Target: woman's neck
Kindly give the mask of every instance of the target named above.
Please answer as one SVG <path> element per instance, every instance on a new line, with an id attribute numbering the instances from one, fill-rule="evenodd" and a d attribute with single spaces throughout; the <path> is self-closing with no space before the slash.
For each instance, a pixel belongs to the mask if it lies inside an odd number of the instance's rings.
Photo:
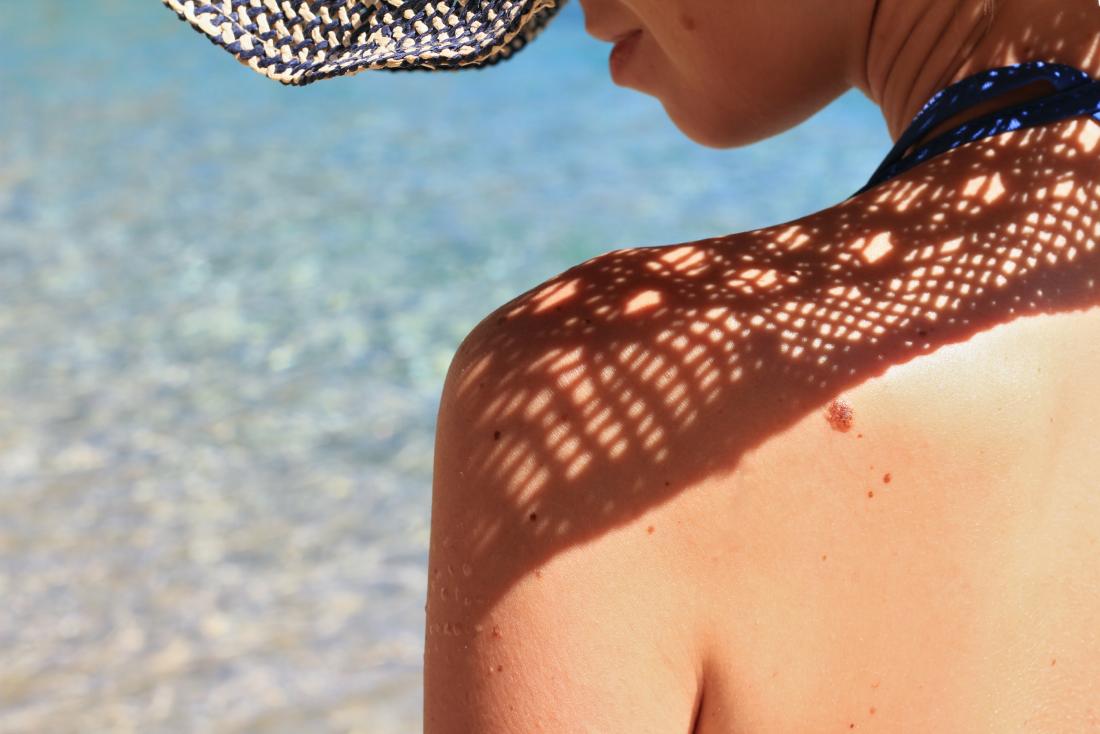
<path id="1" fill-rule="evenodd" d="M 862 70 L 856 70 L 854 84 L 881 107 L 892 139 L 897 139 L 926 101 L 938 91 L 981 70 L 1033 60 L 1041 60 L 1074 66 L 1100 78 L 1100 10 L 1093 0 L 997 0 L 992 16 L 988 11 L 989 4 L 981 0 L 930 0 L 924 4 L 907 0 L 878 0 L 871 21 Z M 976 106 L 941 126 L 944 130 L 1004 106 L 1043 96 L 1051 91 L 1047 85 L 1040 83 Z"/>

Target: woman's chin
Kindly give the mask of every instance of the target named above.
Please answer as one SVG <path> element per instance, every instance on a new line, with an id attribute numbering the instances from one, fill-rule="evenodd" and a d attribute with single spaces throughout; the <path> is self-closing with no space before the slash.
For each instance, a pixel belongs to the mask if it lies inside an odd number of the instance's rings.
<path id="1" fill-rule="evenodd" d="M 698 116 L 684 113 L 671 105 L 664 104 L 665 111 L 671 121 L 687 138 L 702 146 L 717 149 L 726 149 L 746 146 L 760 141 L 764 136 L 754 135 L 752 131 L 731 124 L 727 121 L 708 119 Z"/>

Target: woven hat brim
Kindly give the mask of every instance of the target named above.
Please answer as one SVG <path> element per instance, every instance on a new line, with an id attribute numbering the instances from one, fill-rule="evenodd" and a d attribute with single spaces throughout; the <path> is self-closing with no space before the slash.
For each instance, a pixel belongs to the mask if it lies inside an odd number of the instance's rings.
<path id="1" fill-rule="evenodd" d="M 443 70 L 487 66 L 511 57 L 530 42 L 563 6 L 567 0 L 455 0 L 435 2 L 426 0 L 191 0 L 161 0 L 200 33 L 256 71 L 283 84 L 302 86 L 329 77 L 349 75 L 368 70 L 402 71 L 415 70 Z"/>

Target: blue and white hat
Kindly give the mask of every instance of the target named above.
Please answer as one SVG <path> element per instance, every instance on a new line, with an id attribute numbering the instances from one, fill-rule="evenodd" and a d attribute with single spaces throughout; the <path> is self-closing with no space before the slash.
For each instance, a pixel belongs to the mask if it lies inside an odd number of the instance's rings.
<path id="1" fill-rule="evenodd" d="M 285 84 L 303 85 L 325 78 L 352 74 L 365 70 L 437 70 L 490 65 L 510 57 L 534 38 L 567 0 L 161 0 L 172 10 L 215 43 L 261 74 Z"/>

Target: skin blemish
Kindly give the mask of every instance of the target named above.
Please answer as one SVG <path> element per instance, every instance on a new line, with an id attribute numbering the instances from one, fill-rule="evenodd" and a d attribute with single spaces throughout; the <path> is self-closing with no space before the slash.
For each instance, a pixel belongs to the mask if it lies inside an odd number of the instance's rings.
<path id="1" fill-rule="evenodd" d="M 882 482 L 887 484 L 891 482 L 891 474 L 888 472 L 884 474 Z"/>
<path id="2" fill-rule="evenodd" d="M 496 430 L 493 435 L 494 441 L 496 441 L 500 439 L 501 435 L 501 431 L 497 430 Z"/>
<path id="3" fill-rule="evenodd" d="M 825 561 L 827 559 L 827 555 L 822 555 L 821 558 L 822 561 Z"/>
<path id="4" fill-rule="evenodd" d="M 1051 666 L 1054 666 L 1056 662 L 1056 659 L 1052 659 L 1051 662 Z"/>
<path id="5" fill-rule="evenodd" d="M 498 639 L 502 637 L 501 631 L 498 625 L 494 625 L 492 631 L 492 637 Z"/>
<path id="6" fill-rule="evenodd" d="M 842 432 L 847 432 L 852 426 L 854 414 L 850 405 L 843 401 L 838 399 L 834 399 L 827 408 L 825 417 L 830 426 L 835 430 Z"/>
<path id="7" fill-rule="evenodd" d="M 655 527 L 651 525 L 647 527 L 647 533 L 652 535 L 655 531 Z"/>
<path id="8" fill-rule="evenodd" d="M 502 672 L 503 670 L 503 666 L 498 664 L 496 668 L 496 672 Z"/>
<path id="9" fill-rule="evenodd" d="M 858 435 L 857 433 L 857 438 L 861 439 L 863 436 L 862 432 L 861 434 L 860 432 Z"/>
<path id="10" fill-rule="evenodd" d="M 532 522 L 536 522 L 537 520 L 537 513 L 532 512 L 529 516 L 529 521 Z"/>
<path id="11" fill-rule="evenodd" d="M 690 32 L 695 30 L 697 26 L 696 21 L 686 13 L 682 13 L 680 17 L 681 25 L 685 30 Z"/>
<path id="12" fill-rule="evenodd" d="M 867 494 L 868 498 L 873 498 L 874 494 L 872 493 L 874 492 L 869 490 Z"/>
<path id="13" fill-rule="evenodd" d="M 869 708 L 869 713 L 870 715 L 874 715 L 876 711 L 876 708 L 872 706 L 872 707 Z"/>

